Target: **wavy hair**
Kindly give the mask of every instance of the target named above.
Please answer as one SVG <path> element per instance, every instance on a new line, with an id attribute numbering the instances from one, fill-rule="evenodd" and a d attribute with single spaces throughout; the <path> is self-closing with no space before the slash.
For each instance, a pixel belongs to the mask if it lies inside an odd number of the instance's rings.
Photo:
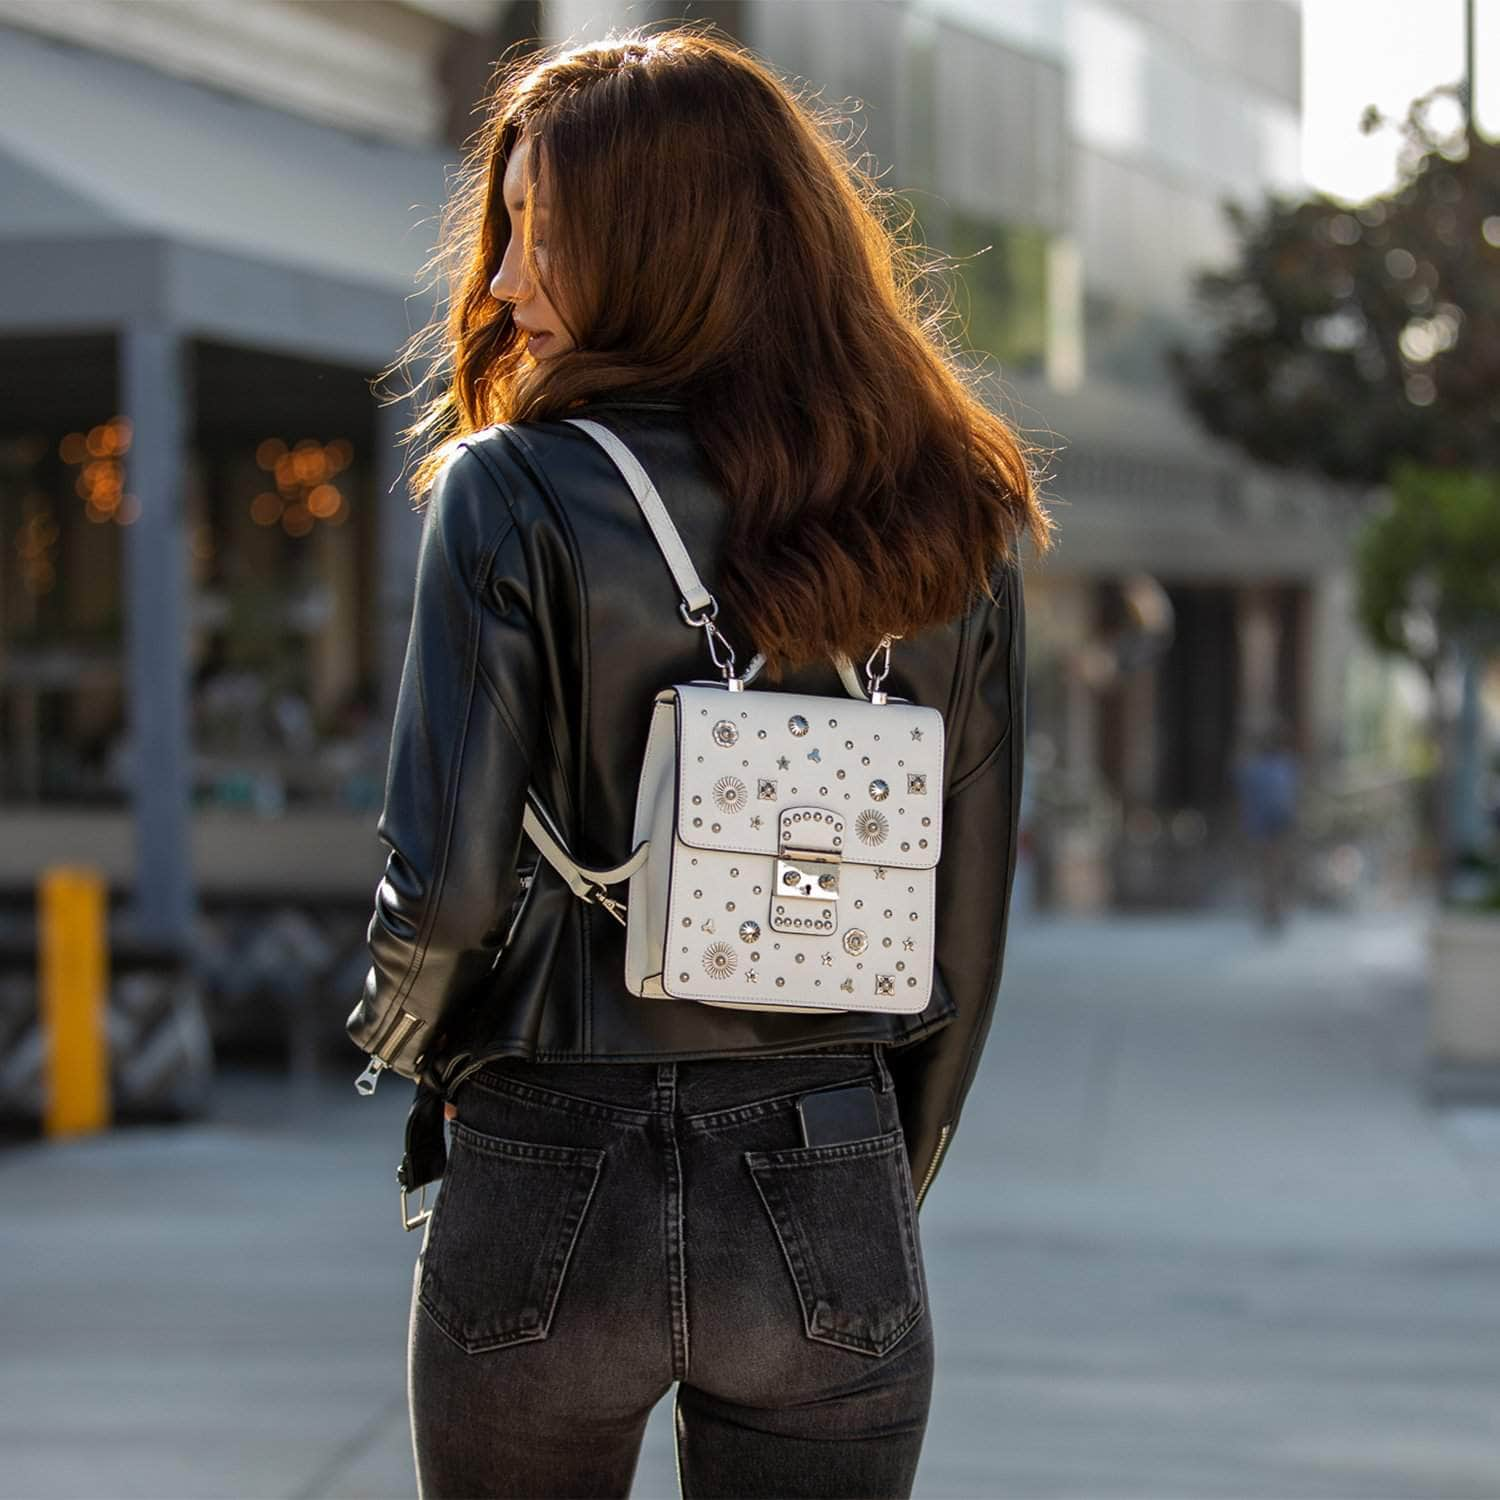
<path id="1" fill-rule="evenodd" d="M 730 510 L 716 593 L 764 656 L 768 680 L 833 653 L 861 662 L 885 633 L 908 636 L 958 617 L 993 586 L 1025 533 L 1042 553 L 1051 548 L 1053 523 L 1040 500 L 1033 448 L 980 398 L 979 384 L 945 334 L 952 302 L 931 306 L 923 247 L 884 214 L 895 198 L 849 157 L 835 134 L 840 117 L 810 107 L 748 50 L 690 25 L 652 32 L 640 27 L 498 64 L 428 264 L 447 279 L 447 308 L 410 343 L 395 367 L 434 344 L 445 386 L 403 435 L 436 442 L 416 468 L 412 487 L 421 504 L 456 441 L 494 423 L 558 419 L 583 401 L 626 389 L 679 399 Z M 574 347 L 533 362 L 509 307 L 489 292 L 512 232 L 502 190 L 509 155 L 524 135 L 531 142 L 523 233 L 525 277 L 536 278 L 571 334 Z M 558 287 L 541 274 L 532 251 L 534 190 L 545 165 L 552 200 L 547 253 Z"/>

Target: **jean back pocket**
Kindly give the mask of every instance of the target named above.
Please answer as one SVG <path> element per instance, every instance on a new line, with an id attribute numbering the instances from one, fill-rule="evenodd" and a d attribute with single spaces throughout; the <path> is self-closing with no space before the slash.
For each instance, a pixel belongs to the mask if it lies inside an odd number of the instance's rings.
<path id="1" fill-rule="evenodd" d="M 490 1135 L 454 1120 L 448 1164 L 427 1237 L 418 1288 L 419 1301 L 441 1330 L 469 1354 L 548 1337 L 568 1266 L 603 1166 L 604 1149 L 523 1142 Z"/>
<path id="2" fill-rule="evenodd" d="M 899 1127 L 878 1135 L 836 1144 L 744 1152 L 745 1160 L 783 1251 L 800 1302 L 806 1337 L 872 1355 L 884 1355 L 917 1323 L 923 1313 L 925 1297 L 905 1136 Z"/>

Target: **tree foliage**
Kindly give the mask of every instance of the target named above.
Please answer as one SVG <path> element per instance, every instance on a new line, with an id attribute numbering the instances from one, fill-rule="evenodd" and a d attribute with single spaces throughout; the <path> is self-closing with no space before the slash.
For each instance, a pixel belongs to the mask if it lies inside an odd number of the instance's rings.
<path id="1" fill-rule="evenodd" d="M 1368 521 L 1358 541 L 1359 618 L 1370 639 L 1383 649 L 1403 653 L 1431 669 L 1446 641 L 1461 641 L 1480 652 L 1500 646 L 1500 478 L 1493 474 L 1433 469 L 1403 460 L 1393 468 L 1388 505 Z"/>
<path id="2" fill-rule="evenodd" d="M 1270 194 L 1257 208 L 1225 203 L 1240 249 L 1232 268 L 1200 273 L 1194 285 L 1209 326 L 1198 346 L 1176 345 L 1167 354 L 1171 371 L 1187 403 L 1207 428 L 1269 466 L 1314 472 L 1339 481 L 1384 485 L 1401 458 L 1439 469 L 1500 470 L 1500 148 L 1467 126 L 1446 138 L 1430 126 L 1431 108 L 1442 96 L 1462 91 L 1446 85 L 1415 101 L 1400 128 L 1405 140 L 1400 180 L 1391 193 L 1352 207 L 1324 194 L 1302 199 Z M 1391 123 L 1370 110 L 1364 128 Z"/>

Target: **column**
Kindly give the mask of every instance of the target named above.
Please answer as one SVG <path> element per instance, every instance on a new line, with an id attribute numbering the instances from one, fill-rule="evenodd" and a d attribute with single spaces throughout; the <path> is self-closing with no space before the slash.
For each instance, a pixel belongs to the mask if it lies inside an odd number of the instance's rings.
<path id="1" fill-rule="evenodd" d="M 191 350 L 177 329 L 149 323 L 131 323 L 121 331 L 119 345 L 120 406 L 132 424 L 124 477 L 125 491 L 138 505 L 124 535 L 127 682 L 130 723 L 130 780 L 136 852 L 132 913 L 136 934 L 144 941 L 172 946 L 185 953 L 191 940 L 196 900 L 191 865 L 192 754 L 189 691 L 189 575 L 184 450 L 190 424 L 187 361 Z"/>

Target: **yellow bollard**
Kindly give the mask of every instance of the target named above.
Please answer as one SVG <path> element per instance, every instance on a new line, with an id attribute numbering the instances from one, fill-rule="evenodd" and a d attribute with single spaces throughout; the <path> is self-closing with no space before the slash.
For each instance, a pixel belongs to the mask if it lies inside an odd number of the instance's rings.
<path id="1" fill-rule="evenodd" d="M 55 866 L 43 872 L 38 896 L 39 1010 L 44 1048 L 44 1131 L 49 1137 L 97 1131 L 111 1124 L 107 1006 L 106 904 L 104 881 L 96 870 L 85 867 Z"/>

